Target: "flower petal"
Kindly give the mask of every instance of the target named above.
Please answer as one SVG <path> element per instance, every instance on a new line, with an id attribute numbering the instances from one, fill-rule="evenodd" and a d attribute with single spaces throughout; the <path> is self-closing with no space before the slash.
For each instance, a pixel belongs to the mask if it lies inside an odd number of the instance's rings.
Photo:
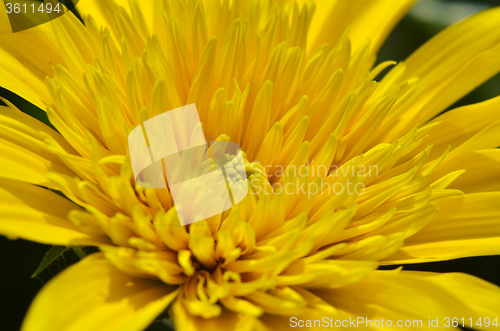
<path id="1" fill-rule="evenodd" d="M 10 105 L 8 107 L 0 106 L 0 137 L 11 142 L 15 143 L 19 146 L 29 149 L 34 152 L 42 155 L 44 154 L 41 148 L 34 148 L 41 144 L 44 144 L 45 135 L 49 136 L 57 142 L 66 151 L 70 153 L 76 154 L 76 152 L 69 144 L 62 135 L 42 122 L 24 113 L 8 102 L 8 101 L 3 100 Z"/>
<path id="2" fill-rule="evenodd" d="M 41 109 L 45 109 L 45 104 L 49 99 L 43 81 L 17 59 L 3 49 L 0 48 L 0 57 L 2 61 L 0 65 L 0 86 L 20 96 Z M 4 33 L 0 32 L 0 36 Z"/>
<path id="3" fill-rule="evenodd" d="M 462 273 L 453 273 L 437 274 L 429 272 L 415 272 L 405 271 L 406 274 L 424 277 L 427 281 L 446 289 L 446 291 L 457 297 L 463 298 L 465 303 L 473 308 L 474 310 L 479 311 L 483 314 L 483 318 L 487 316 L 498 316 L 498 308 L 500 305 L 500 292 L 498 286 L 492 284 L 473 276 Z"/>
<path id="4" fill-rule="evenodd" d="M 315 13 L 311 22 L 311 27 L 309 33 L 311 38 L 315 37 L 310 44 L 309 50 L 315 51 L 324 43 L 328 43 L 333 47 L 348 27 L 350 27 L 349 34 L 352 44 L 352 50 L 354 51 L 358 49 L 366 39 L 370 39 L 371 45 L 371 54 L 375 54 L 378 50 L 392 29 L 407 12 L 416 1 L 414 0 L 403 0 L 399 1 L 385 0 L 369 0 L 339 1 L 330 0 L 326 1 L 316 1 L 316 6 Z"/>
<path id="5" fill-rule="evenodd" d="M 103 257 L 100 252 L 87 257 L 80 262 L 68 268 L 49 282 L 41 291 L 33 302 L 26 316 L 22 329 L 31 331 L 42 330 L 66 330 L 70 331 L 79 330 L 143 330 L 175 299 L 178 291 L 173 287 L 162 283 L 156 280 L 136 278 L 122 273 Z"/>
<path id="6" fill-rule="evenodd" d="M 500 192 L 489 192 L 485 193 L 477 193 L 440 199 L 436 201 L 440 209 L 439 215 L 415 235 L 405 240 L 405 245 L 397 252 L 380 263 L 384 264 L 416 263 L 446 260 L 464 257 L 500 254 L 500 203 Z"/>
<path id="7" fill-rule="evenodd" d="M 475 151 L 462 154 L 450 160 L 446 160 L 435 169 L 432 174 L 431 181 L 434 181 L 448 174 L 458 170 L 465 170 L 465 173 L 462 174 L 447 187 L 449 189 L 458 189 L 465 193 L 487 192 L 494 191 L 500 191 L 500 149 L 487 149 L 485 150 Z"/>
<path id="8" fill-rule="evenodd" d="M 479 318 L 489 317 L 491 321 L 500 314 L 500 288 L 472 276 L 457 273 L 449 274 L 441 274 L 392 270 L 394 271 L 376 271 L 368 278 L 358 283 L 340 289 L 325 289 L 312 291 L 317 295 L 338 309 L 344 311 L 352 316 L 357 316 L 372 320 L 390 319 L 395 327 L 398 320 L 408 319 L 421 321 L 420 327 L 428 327 L 429 319 L 439 318 L 439 326 L 443 326 L 446 318 L 473 318 L 474 322 Z M 358 326 L 365 327 L 366 321 Z"/>
<path id="9" fill-rule="evenodd" d="M 442 31 L 422 46 L 409 57 L 405 61 L 406 67 L 404 78 L 420 77 L 430 88 L 440 84 L 443 78 L 447 78 L 477 55 L 498 45 L 500 38 L 500 34 L 497 32 L 500 25 L 499 19 L 500 15 L 500 8 L 495 8 L 483 11 L 451 26 Z"/>
<path id="10" fill-rule="evenodd" d="M 402 82 L 417 76 L 421 85 L 426 87 L 427 91 L 420 100 L 405 113 L 398 124 L 390 130 L 392 136 L 405 131 L 418 122 L 424 122 L 432 118 L 466 94 L 500 71 L 500 32 L 500 8 L 497 7 L 472 16 L 444 30 L 425 44 L 415 52 L 404 62 L 405 70 L 398 81 Z M 394 70 L 402 70 L 397 66 Z"/>
<path id="11" fill-rule="evenodd" d="M 223 308 L 221 314 L 217 317 L 206 319 L 199 317 L 190 315 L 187 310 L 180 301 L 176 300 L 173 304 L 171 310 L 174 323 L 177 329 L 185 331 L 212 330 L 241 330 L 245 331 L 256 330 L 267 330 L 258 319 L 254 316 L 236 313 Z"/>
<path id="12" fill-rule="evenodd" d="M 86 20 L 88 15 L 92 16 L 92 19 L 94 19 L 98 26 L 102 26 L 110 28 L 116 24 L 107 18 L 112 18 L 114 17 L 107 15 L 111 12 L 107 12 L 107 9 L 110 8 L 112 1 L 91 1 L 79 1 L 76 7 L 77 10 L 80 14 L 84 21 Z M 126 1 L 122 1 L 121 5 L 126 4 Z"/>
<path id="13" fill-rule="evenodd" d="M 61 54 L 54 37 L 53 31 L 50 24 L 43 24 L 24 31 L 12 33 L 3 1 L 0 5 L 0 57 L 2 61 L 0 65 L 0 86 L 5 88 L 24 98 L 38 107 L 45 110 L 45 105 L 50 103 L 50 97 L 45 87 L 44 81 L 46 76 L 53 73 L 52 67 L 58 64 L 64 64 Z"/>
<path id="14" fill-rule="evenodd" d="M 42 174 L 50 170 L 49 162 L 43 158 L 36 154 L 0 138 L 0 177 L 18 180 L 42 186 L 54 188 L 53 184 Z"/>
<path id="15" fill-rule="evenodd" d="M 500 107 L 500 96 L 486 101 L 461 107 L 445 112 L 428 123 L 431 124 L 440 123 L 429 130 L 428 134 L 429 136 L 423 145 L 402 158 L 403 162 L 408 160 L 422 151 L 429 145 L 433 145 L 427 160 L 435 160 L 445 153 L 450 145 L 453 150 L 496 121 L 500 120 L 500 113 L 498 110 Z M 471 120 L 472 116 L 474 120 Z"/>
<path id="16" fill-rule="evenodd" d="M 485 128 L 475 135 L 453 150 L 447 155 L 444 161 L 451 160 L 460 155 L 466 153 L 484 149 L 495 148 L 500 146 L 500 119 Z"/>
<path id="17" fill-rule="evenodd" d="M 82 209 L 68 200 L 51 191 L 36 186 L 13 180 L 5 179 L 0 179 L 0 208 L 2 212 L 0 224 L 0 233 L 11 238 L 21 238 L 47 244 L 72 246 L 77 245 L 89 245 L 96 246 L 109 244 L 108 240 L 102 237 L 92 237 L 86 234 L 75 225 L 67 220 L 67 215 L 74 210 Z"/>
<path id="18" fill-rule="evenodd" d="M 148 31 L 153 31 L 153 17 L 155 12 L 160 5 L 161 1 L 156 0 L 142 1 L 132 0 L 104 0 L 100 1 L 94 0 L 90 0 L 86 1 L 79 1 L 76 8 L 85 20 L 87 15 L 90 15 L 97 25 L 107 27 L 111 29 L 111 33 L 114 37 L 118 36 L 114 19 L 114 13 L 120 6 L 125 8 L 128 13 L 131 13 L 131 17 L 136 25 L 140 28 L 147 27 Z M 142 33 L 147 31 L 141 30 Z"/>

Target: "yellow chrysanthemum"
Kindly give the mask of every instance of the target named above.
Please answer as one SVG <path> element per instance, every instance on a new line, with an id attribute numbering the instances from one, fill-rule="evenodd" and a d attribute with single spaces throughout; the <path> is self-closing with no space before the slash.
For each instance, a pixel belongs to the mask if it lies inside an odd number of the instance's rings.
<path id="1" fill-rule="evenodd" d="M 100 250 L 55 277 L 37 296 L 26 317 L 23 330 L 142 330 L 166 309 L 179 330 L 275 330 L 314 320 L 343 321 L 360 317 L 376 320 L 423 320 L 423 328 L 428 328 L 428 318 L 463 318 L 467 321 L 487 317 L 493 321 L 500 313 L 500 288 L 468 275 L 376 270 L 379 265 L 395 265 L 500 253 L 500 149 L 500 98 L 438 114 L 500 70 L 500 8 L 486 11 L 457 24 L 439 34 L 402 63 L 397 64 L 379 83 L 372 80 L 384 69 L 396 63 L 385 62 L 372 69 L 376 52 L 393 26 L 411 6 L 414 0 L 299 1 L 227 0 L 81 1 L 78 8 L 86 25 L 70 13 L 35 28 L 14 34 L 0 32 L 0 85 L 45 110 L 56 131 L 17 110 L 10 102 L 0 110 L 0 233 L 9 237 L 67 246 L 97 246 Z M 195 102 L 208 140 L 231 140 L 242 146 L 251 193 L 237 206 L 221 214 L 185 227 L 180 226 L 169 190 L 144 188 L 134 182 L 127 149 L 127 135 L 133 128 L 155 115 Z M 363 192 L 332 191 L 323 187 L 345 187 L 348 183 L 363 185 Z M 9 31 L 7 16 L 2 16 L 0 30 Z M 306 189 L 312 183 L 323 188 L 316 192 Z"/>

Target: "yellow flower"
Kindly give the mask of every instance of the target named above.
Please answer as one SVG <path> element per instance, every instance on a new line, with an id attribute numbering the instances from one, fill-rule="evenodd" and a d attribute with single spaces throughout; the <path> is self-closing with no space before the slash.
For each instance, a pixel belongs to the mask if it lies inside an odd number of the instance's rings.
<path id="1" fill-rule="evenodd" d="M 82 0 L 77 8 L 84 18 L 85 26 L 71 12 L 31 30 L 10 34 L 2 2 L 0 6 L 0 85 L 45 110 L 56 131 L 17 110 L 9 101 L 0 111 L 0 232 L 8 237 L 66 246 L 97 246 L 101 252 L 90 255 L 51 280 L 38 295 L 27 314 L 23 330 L 142 330 L 166 309 L 179 330 L 272 330 L 325 322 L 334 326 L 359 317 L 375 321 L 422 321 L 424 329 L 437 317 L 441 327 L 454 318 L 465 324 L 489 317 L 491 324 L 500 313 L 500 288 L 468 275 L 376 270 L 381 265 L 396 265 L 500 253 L 500 149 L 500 98 L 438 114 L 500 70 L 500 9 L 487 10 L 445 30 L 395 67 L 379 83 L 372 80 L 384 69 L 396 63 L 387 61 L 373 68 L 375 54 L 394 25 L 412 5 L 413 0 L 300 1 L 236 0 L 170 0 L 142 1 Z M 168 189 L 143 188 L 134 182 L 127 147 L 127 135 L 133 128 L 155 115 L 195 102 L 208 140 L 231 140 L 243 147 L 250 193 L 239 205 L 223 213 L 184 227 L 180 225 Z"/>

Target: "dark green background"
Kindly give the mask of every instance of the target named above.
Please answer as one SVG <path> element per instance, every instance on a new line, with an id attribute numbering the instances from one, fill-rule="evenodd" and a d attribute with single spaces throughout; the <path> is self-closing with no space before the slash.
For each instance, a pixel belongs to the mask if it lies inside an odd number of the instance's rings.
<path id="1" fill-rule="evenodd" d="M 72 252 L 67 253 L 52 266 L 41 274 L 39 279 L 29 277 L 35 271 L 49 246 L 21 240 L 12 241 L 0 236 L 0 330 L 18 330 L 31 301 L 44 283 L 66 266 L 78 261 L 78 257 Z M 423 43 L 446 26 L 440 22 L 423 22 L 420 17 L 413 15 L 407 15 L 398 25 L 389 37 L 379 54 L 378 62 L 388 60 L 402 61 Z M 490 282 L 500 285 L 500 256 L 467 258 L 449 261 L 411 265 L 406 265 L 403 269 L 442 272 L 463 272 L 474 275 Z M 500 75 L 497 75 L 458 102 L 455 106 L 480 102 L 500 94 Z M 0 95 L 12 101 L 21 109 L 31 115 L 47 123 L 46 113 L 7 91 L 0 89 Z M 485 4 L 489 6 L 500 6 L 500 1 L 474 1 L 474 4 Z M 148 330 L 168 330 L 165 326 L 157 323 L 151 326 Z M 467 5 L 467 1 L 442 1 L 447 2 L 463 3 Z M 448 15 L 444 12 L 438 15 Z"/>

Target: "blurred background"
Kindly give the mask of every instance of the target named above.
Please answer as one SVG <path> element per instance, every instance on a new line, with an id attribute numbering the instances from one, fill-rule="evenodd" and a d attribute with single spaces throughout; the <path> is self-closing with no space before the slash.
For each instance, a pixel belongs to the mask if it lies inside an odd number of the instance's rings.
<path id="1" fill-rule="evenodd" d="M 35 278 L 30 278 L 51 246 L 34 243 L 22 240 L 12 241 L 0 236 L 0 330 L 9 331 L 19 330 L 23 318 L 32 300 L 43 285 L 61 270 L 79 260 L 78 256 L 72 251 L 67 251 L 49 267 Z M 402 61 L 427 40 L 446 27 L 468 16 L 491 7 L 500 6 L 500 0 L 421 0 L 397 26 L 391 34 L 379 53 L 377 62 L 389 60 Z M 463 272 L 474 275 L 490 282 L 500 285 L 500 256 L 457 259 L 450 261 L 410 265 L 405 265 L 404 270 L 413 270 L 443 272 Z M 449 108 L 483 101 L 500 94 L 500 75 L 497 75 Z M 50 125 L 44 112 L 6 90 L 0 89 L 0 96 L 7 98 L 23 111 L 36 118 Z M 159 323 L 154 323 L 148 330 L 165 330 L 169 328 Z"/>

